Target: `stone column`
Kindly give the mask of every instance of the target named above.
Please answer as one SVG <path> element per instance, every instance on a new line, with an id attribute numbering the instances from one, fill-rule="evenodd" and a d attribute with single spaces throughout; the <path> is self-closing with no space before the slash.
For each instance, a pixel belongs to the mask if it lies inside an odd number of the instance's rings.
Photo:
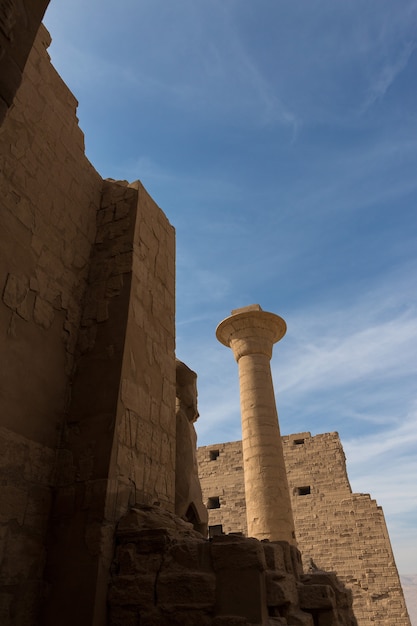
<path id="1" fill-rule="evenodd" d="M 275 314 L 263 311 L 258 304 L 233 311 L 231 316 L 220 323 L 216 331 L 217 339 L 226 346 L 231 348 L 239 367 L 240 395 L 242 427 L 242 438 L 248 535 L 259 539 L 284 540 L 296 545 L 292 510 L 281 439 L 270 365 L 273 344 L 281 339 L 286 331 L 285 321 Z"/>

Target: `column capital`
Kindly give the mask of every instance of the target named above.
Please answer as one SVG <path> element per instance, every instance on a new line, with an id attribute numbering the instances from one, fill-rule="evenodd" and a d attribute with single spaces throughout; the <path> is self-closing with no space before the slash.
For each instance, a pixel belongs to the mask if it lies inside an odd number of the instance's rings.
<path id="1" fill-rule="evenodd" d="M 220 343 L 231 348 L 237 362 L 243 356 L 251 354 L 262 354 L 266 356 L 270 359 L 272 355 L 272 350 L 273 344 L 277 342 L 285 335 L 286 329 L 286 322 L 279 316 L 269 312 L 263 311 L 259 305 L 250 305 L 250 306 L 234 310 L 231 316 L 222 321 L 218 326 L 216 330 L 216 336 Z"/>

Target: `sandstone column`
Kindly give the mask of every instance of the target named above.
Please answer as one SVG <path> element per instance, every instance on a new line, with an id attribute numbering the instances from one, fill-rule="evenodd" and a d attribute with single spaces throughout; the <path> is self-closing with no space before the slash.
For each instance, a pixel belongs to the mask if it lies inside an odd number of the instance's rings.
<path id="1" fill-rule="evenodd" d="M 285 321 L 275 314 L 263 311 L 258 304 L 233 311 L 231 316 L 220 323 L 216 331 L 217 339 L 226 346 L 231 348 L 238 364 L 239 370 L 243 455 L 248 534 L 259 539 L 283 540 L 296 544 L 291 503 L 285 466 L 270 366 L 273 344 L 281 339 L 286 331 Z"/>

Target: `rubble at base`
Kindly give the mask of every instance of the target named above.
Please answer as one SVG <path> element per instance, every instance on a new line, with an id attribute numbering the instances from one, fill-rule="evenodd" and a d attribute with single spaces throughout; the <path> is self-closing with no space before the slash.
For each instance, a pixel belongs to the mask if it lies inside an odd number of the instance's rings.
<path id="1" fill-rule="evenodd" d="M 342 585 L 334 573 L 315 571 L 303 575 L 300 553 L 295 547 L 284 541 L 270 542 L 234 535 L 218 535 L 207 541 L 190 524 L 157 506 L 134 508 L 120 521 L 116 535 L 116 546 L 108 597 L 109 607 L 109 626 L 225 626 L 273 625 L 304 626 L 356 626 L 357 622 L 353 615 L 351 592 Z"/>

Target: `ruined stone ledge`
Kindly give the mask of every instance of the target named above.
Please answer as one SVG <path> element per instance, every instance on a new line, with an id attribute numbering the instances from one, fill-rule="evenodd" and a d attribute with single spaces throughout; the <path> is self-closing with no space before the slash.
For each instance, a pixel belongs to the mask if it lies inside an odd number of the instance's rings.
<path id="1" fill-rule="evenodd" d="M 222 535 L 206 540 L 186 522 L 159 506 L 143 506 L 131 509 L 119 523 L 116 533 L 116 547 L 108 596 L 109 612 L 109 626 L 194 626 L 198 624 L 204 626 L 313 626 L 322 614 L 325 626 L 356 626 L 356 621 L 351 610 L 351 598 L 334 574 L 320 571 L 303 576 L 301 569 L 301 558 L 297 548 L 284 541 L 270 542 L 234 535 Z"/>

